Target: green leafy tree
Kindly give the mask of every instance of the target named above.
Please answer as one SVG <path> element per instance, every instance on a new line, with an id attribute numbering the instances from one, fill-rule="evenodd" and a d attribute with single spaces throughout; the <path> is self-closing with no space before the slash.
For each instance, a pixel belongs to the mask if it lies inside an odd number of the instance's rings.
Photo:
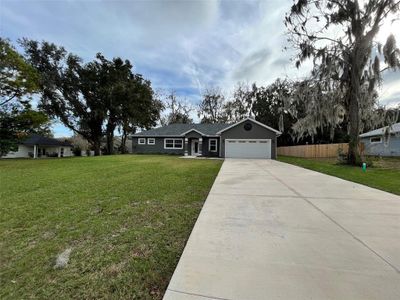
<path id="1" fill-rule="evenodd" d="M 119 58 L 108 60 L 99 53 L 93 61 L 83 65 L 81 58 L 69 53 L 63 48 L 47 42 L 40 43 L 29 40 L 22 40 L 22 44 L 29 62 L 36 68 L 40 75 L 40 92 L 41 96 L 40 107 L 45 110 L 48 114 L 57 118 L 67 127 L 87 140 L 92 145 L 95 155 L 99 155 L 102 138 L 106 136 L 106 151 L 110 154 L 114 153 L 114 133 L 117 128 L 122 128 L 126 141 L 127 131 L 134 126 L 140 126 L 147 127 L 153 124 L 158 117 L 159 110 L 158 103 L 153 98 L 153 92 L 149 81 L 143 80 L 140 75 L 132 74 L 132 65 L 128 60 L 124 61 Z"/>
<path id="2" fill-rule="evenodd" d="M 29 103 L 31 94 L 37 91 L 38 87 L 38 75 L 34 68 L 18 53 L 8 40 L 0 38 L 0 156 L 5 156 L 8 152 L 17 150 L 19 142 L 32 133 L 50 135 L 49 122 L 47 115 L 42 112 L 33 109 Z"/>
<path id="3" fill-rule="evenodd" d="M 99 54 L 97 56 L 97 60 L 93 62 L 97 67 L 99 71 L 99 76 L 103 82 L 100 88 L 101 93 L 99 95 L 105 105 L 106 113 L 106 123 L 105 127 L 106 143 L 106 150 L 107 154 L 114 154 L 114 132 L 121 123 L 122 113 L 127 107 L 122 105 L 127 102 L 125 100 L 131 101 L 128 93 L 130 89 L 130 83 L 133 79 L 134 76 L 131 70 L 132 66 L 128 60 L 124 61 L 120 58 L 115 58 L 112 60 L 107 60 L 103 55 Z"/>
<path id="4" fill-rule="evenodd" d="M 372 0 L 366 1 L 362 4 L 355 0 L 296 0 L 285 20 L 291 44 L 298 50 L 296 65 L 298 68 L 306 59 L 312 59 L 314 65 L 310 89 L 324 94 L 324 101 L 316 99 L 310 104 L 319 108 L 319 116 L 315 119 L 308 118 L 308 122 L 302 120 L 302 125 L 298 127 L 301 131 L 315 131 L 315 127 L 321 127 L 320 120 L 326 120 L 334 127 L 338 124 L 336 114 L 331 112 L 332 104 L 339 110 L 341 106 L 344 113 L 344 118 L 348 124 L 350 137 L 348 161 L 352 165 L 358 161 L 359 151 L 359 134 L 362 130 L 361 113 L 361 108 L 368 112 L 375 105 L 373 92 L 382 79 L 382 72 L 388 69 L 397 69 L 400 65 L 400 53 L 393 35 L 388 36 L 384 46 L 375 40 L 383 22 L 390 22 L 398 17 L 400 2 L 396 0 Z"/>
<path id="5" fill-rule="evenodd" d="M 122 152 L 126 152 L 126 141 L 128 133 L 135 131 L 138 127 L 143 128 L 148 128 L 155 125 L 156 120 L 158 119 L 161 106 L 158 101 L 154 96 L 150 81 L 146 80 L 139 74 L 132 73 L 132 66 L 129 60 L 124 61 L 120 58 L 115 58 L 112 60 L 107 60 L 102 54 L 97 54 L 97 60 L 91 63 L 98 71 L 98 76 L 102 82 L 100 89 L 99 98 L 105 106 L 106 114 L 105 132 L 106 140 L 106 153 L 110 154 L 114 154 L 114 134 L 117 129 L 122 132 L 121 147 Z"/>
<path id="6" fill-rule="evenodd" d="M 283 133 L 278 140 L 279 145 L 288 145 L 292 144 L 292 133 L 291 128 L 301 114 L 300 108 L 297 102 L 292 97 L 293 87 L 294 83 L 287 80 L 282 80 L 278 78 L 275 82 L 265 87 L 261 87 L 253 86 L 254 103 L 252 109 L 256 119 L 257 120 L 281 131 Z"/>
<path id="7" fill-rule="evenodd" d="M 37 134 L 49 136 L 51 135 L 49 118 L 45 113 L 38 111 L 32 109 L 29 104 L 21 105 L 17 105 L 3 105 L 0 109 L 0 156 L 4 156 L 11 151 L 17 151 L 19 142 L 31 134 Z"/>
<path id="8" fill-rule="evenodd" d="M 0 38 L 0 107 L 14 100 L 22 100 L 24 97 L 33 93 L 38 90 L 38 75 L 34 68 L 29 64 L 25 60 L 6 39 Z"/>
<path id="9" fill-rule="evenodd" d="M 100 142 L 103 135 L 103 124 L 106 118 L 106 111 L 105 104 L 100 96 L 102 91 L 102 85 L 107 79 L 100 77 L 100 71 L 96 63 L 91 63 L 82 66 L 82 60 L 75 55 L 68 53 L 63 47 L 59 47 L 54 44 L 46 42 L 40 43 L 36 41 L 24 39 L 21 43 L 25 50 L 25 54 L 28 60 L 35 68 L 38 72 L 40 76 L 39 82 L 40 94 L 40 107 L 52 117 L 59 119 L 64 125 L 89 141 L 93 148 L 96 156 L 100 154 Z"/>
<path id="10" fill-rule="evenodd" d="M 157 99 L 151 86 L 151 82 L 149 80 L 145 80 L 140 74 L 133 74 L 132 78 L 128 82 L 125 87 L 125 96 L 120 99 L 122 99 L 121 106 L 121 112 L 118 123 L 119 128 L 122 133 L 121 144 L 121 152 L 126 153 L 126 142 L 128 134 L 136 132 L 139 128 L 144 129 L 148 129 L 156 125 L 156 121 L 160 118 L 160 113 L 163 108 L 161 101 Z"/>

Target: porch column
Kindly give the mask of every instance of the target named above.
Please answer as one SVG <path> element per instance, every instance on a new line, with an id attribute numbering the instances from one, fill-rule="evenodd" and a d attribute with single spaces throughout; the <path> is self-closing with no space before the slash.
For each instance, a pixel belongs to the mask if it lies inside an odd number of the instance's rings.
<path id="1" fill-rule="evenodd" d="M 202 143 L 203 139 L 201 138 L 199 138 L 198 153 L 199 156 L 203 155 L 202 154 Z"/>
<path id="2" fill-rule="evenodd" d="M 34 145 L 33 156 L 34 159 L 38 158 L 37 157 L 37 145 Z"/>
<path id="3" fill-rule="evenodd" d="M 60 149 L 62 148 L 58 147 L 58 157 L 60 157 L 60 153 L 61 153 Z"/>
<path id="4" fill-rule="evenodd" d="M 184 141 L 184 156 L 188 156 L 188 138 L 185 138 Z"/>

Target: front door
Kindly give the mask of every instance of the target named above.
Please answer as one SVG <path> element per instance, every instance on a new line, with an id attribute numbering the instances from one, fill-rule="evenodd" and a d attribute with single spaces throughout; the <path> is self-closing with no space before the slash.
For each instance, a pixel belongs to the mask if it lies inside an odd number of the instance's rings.
<path id="1" fill-rule="evenodd" d="M 198 139 L 193 139 L 191 142 L 191 155 L 195 156 L 198 155 L 199 155 L 199 143 Z"/>

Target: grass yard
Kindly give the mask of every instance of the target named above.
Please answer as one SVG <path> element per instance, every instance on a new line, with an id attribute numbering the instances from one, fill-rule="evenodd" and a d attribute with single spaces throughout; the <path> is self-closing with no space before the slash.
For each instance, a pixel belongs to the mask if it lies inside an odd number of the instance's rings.
<path id="1" fill-rule="evenodd" d="M 145 155 L 141 156 L 121 155 L 97 157 L 32 160 L 0 160 L 0 265 L 0 299 L 26 299 L 30 298 L 45 299 L 161 299 L 206 197 L 222 163 L 218 160 L 192 160 L 169 156 Z M 72 249 L 68 265 L 60 270 L 54 268 L 57 256 L 68 248 Z"/>
<path id="2" fill-rule="evenodd" d="M 279 156 L 277 160 L 292 164 L 316 171 L 366 185 L 372 187 L 396 194 L 400 195 L 400 158 L 383 158 L 381 159 L 377 158 L 374 160 L 373 167 L 369 168 L 364 173 L 360 167 L 356 167 L 337 164 L 337 159 L 312 159 L 284 156 Z"/>

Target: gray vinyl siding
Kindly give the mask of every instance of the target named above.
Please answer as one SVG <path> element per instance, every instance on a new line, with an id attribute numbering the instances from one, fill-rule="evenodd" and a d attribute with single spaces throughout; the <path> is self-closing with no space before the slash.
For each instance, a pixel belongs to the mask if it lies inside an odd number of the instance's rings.
<path id="1" fill-rule="evenodd" d="M 152 137 L 146 137 L 146 144 L 138 144 L 138 139 L 141 137 L 133 137 L 132 140 L 132 152 L 134 153 L 147 154 L 168 154 L 183 155 L 184 153 L 184 149 L 164 149 L 164 137 L 154 137 L 155 141 L 155 145 L 149 145 L 147 144 L 147 140 Z M 167 137 L 169 138 L 178 139 L 182 139 L 183 143 L 183 148 L 184 146 L 184 138 L 182 137 Z"/>
<path id="2" fill-rule="evenodd" d="M 361 138 L 361 141 L 364 145 L 364 152 L 366 155 L 377 156 L 400 156 L 400 136 L 398 136 L 392 135 L 389 140 L 389 142 L 385 145 L 383 136 L 382 138 L 382 142 L 380 143 L 371 143 L 370 141 L 370 137 Z"/>
<path id="3" fill-rule="evenodd" d="M 202 155 L 204 156 L 211 157 L 219 157 L 220 138 L 218 137 L 203 137 L 202 151 Z M 209 140 L 211 139 L 216 139 L 217 141 L 217 151 L 215 152 L 210 152 L 209 149 Z"/>
<path id="4" fill-rule="evenodd" d="M 252 128 L 249 132 L 244 129 L 244 125 L 248 122 L 244 122 L 225 131 L 221 133 L 221 157 L 224 157 L 225 153 L 225 139 L 271 139 L 271 158 L 276 160 L 276 153 L 277 137 L 275 132 L 268 129 L 253 122 L 247 121 L 252 123 Z"/>
<path id="5" fill-rule="evenodd" d="M 138 137 L 134 137 L 132 140 L 132 152 L 140 154 L 169 154 L 184 155 L 184 149 L 164 149 L 164 137 L 155 137 L 155 145 L 148 145 L 147 141 L 149 137 L 146 137 L 146 144 L 142 145 L 143 144 L 138 144 Z M 219 157 L 219 137 L 203 137 L 202 140 L 202 156 Z M 209 138 L 217 139 L 217 152 L 209 152 Z M 191 150 L 191 146 L 190 142 L 193 137 L 197 139 L 201 137 L 198 133 L 192 132 L 194 133 L 189 133 L 188 154 L 190 155 Z M 183 139 L 183 144 L 185 147 L 184 141 L 184 137 L 170 137 L 172 138 Z"/>
<path id="6" fill-rule="evenodd" d="M 182 135 L 174 136 L 150 136 L 142 137 L 134 136 L 132 139 L 132 152 L 135 153 L 160 154 L 168 154 L 185 155 L 185 146 L 187 147 L 187 154 L 191 156 L 191 143 L 194 139 L 198 139 L 202 138 L 201 152 L 202 156 L 219 157 L 219 156 L 224 157 L 225 151 L 225 139 L 271 139 L 271 158 L 276 159 L 276 153 L 277 137 L 276 132 L 260 125 L 250 120 L 248 120 L 237 125 L 221 133 L 221 136 L 203 136 L 195 131 L 190 131 L 183 137 Z M 164 139 L 171 138 L 182 139 L 183 143 L 183 149 L 164 149 Z M 209 139 L 217 139 L 217 152 L 209 152 Z M 252 124 L 252 129 L 248 131 L 244 130 L 244 125 L 249 122 Z M 155 138 L 155 145 L 148 145 L 148 138 Z M 139 138 L 146 138 L 146 144 L 140 145 L 138 143 Z M 185 144 L 185 137 L 188 142 L 186 146 Z"/>

